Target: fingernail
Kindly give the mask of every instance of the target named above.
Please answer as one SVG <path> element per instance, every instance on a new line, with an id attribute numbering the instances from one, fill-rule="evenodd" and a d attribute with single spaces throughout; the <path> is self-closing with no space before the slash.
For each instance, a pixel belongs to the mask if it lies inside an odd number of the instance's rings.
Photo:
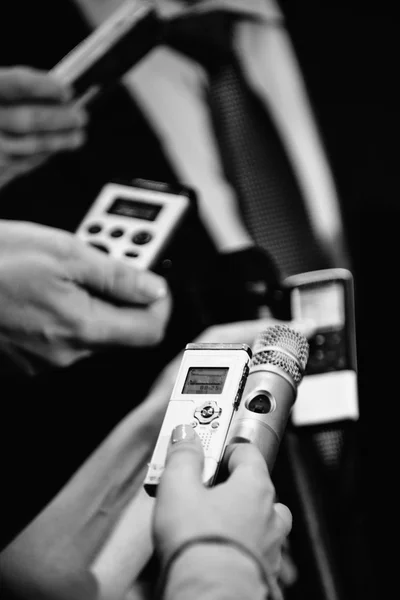
<path id="1" fill-rule="evenodd" d="M 74 147 L 78 147 L 82 145 L 83 145 L 86 140 L 86 137 L 83 132 L 77 132 L 72 136 L 71 141 L 71 145 Z"/>
<path id="2" fill-rule="evenodd" d="M 175 427 L 172 432 L 171 436 L 171 440 L 172 444 L 184 441 L 190 441 L 194 439 L 195 435 L 194 430 L 190 424 L 182 424 Z"/>
<path id="3" fill-rule="evenodd" d="M 164 298 L 167 294 L 167 288 L 165 282 L 161 279 L 152 274 L 152 276 L 143 277 L 141 281 L 141 291 L 154 300 Z"/>
<path id="4" fill-rule="evenodd" d="M 160 299 L 166 297 L 167 293 L 167 288 L 163 285 L 159 285 L 154 291 L 154 296 L 156 299 Z"/>

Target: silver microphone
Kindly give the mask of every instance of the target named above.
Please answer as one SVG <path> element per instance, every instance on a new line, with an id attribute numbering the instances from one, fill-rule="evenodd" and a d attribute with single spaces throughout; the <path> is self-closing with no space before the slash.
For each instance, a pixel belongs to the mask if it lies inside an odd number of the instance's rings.
<path id="1" fill-rule="evenodd" d="M 233 419 L 226 441 L 226 445 L 244 442 L 254 443 L 263 455 L 270 471 L 272 470 L 291 410 L 297 395 L 297 389 L 303 377 L 307 364 L 309 353 L 309 345 L 307 340 L 304 336 L 285 325 L 277 325 L 269 328 L 260 334 L 256 340 L 241 403 Z M 226 461 L 231 453 L 225 451 Z"/>

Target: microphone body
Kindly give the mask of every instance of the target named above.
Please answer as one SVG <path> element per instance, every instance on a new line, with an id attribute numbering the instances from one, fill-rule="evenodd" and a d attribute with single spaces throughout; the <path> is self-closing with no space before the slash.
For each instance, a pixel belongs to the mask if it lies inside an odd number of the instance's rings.
<path id="1" fill-rule="evenodd" d="M 248 377 L 244 389 L 241 403 L 233 419 L 227 439 L 227 445 L 246 442 L 255 444 L 262 454 L 270 471 L 272 470 L 291 411 L 297 396 L 297 389 L 302 379 L 308 361 L 309 346 L 306 338 L 301 334 L 284 325 L 278 325 L 268 329 L 259 336 L 255 344 Z"/>

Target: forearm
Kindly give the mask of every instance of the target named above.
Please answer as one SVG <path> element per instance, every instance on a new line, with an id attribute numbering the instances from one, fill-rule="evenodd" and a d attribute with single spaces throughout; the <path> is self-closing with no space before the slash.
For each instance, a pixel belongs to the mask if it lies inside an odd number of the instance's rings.
<path id="1" fill-rule="evenodd" d="M 187 550 L 172 564 L 165 586 L 163 600 L 244 600 L 248 598 L 255 600 L 264 600 L 267 596 L 267 589 L 261 578 L 258 566 L 251 559 L 234 548 L 200 544 Z"/>

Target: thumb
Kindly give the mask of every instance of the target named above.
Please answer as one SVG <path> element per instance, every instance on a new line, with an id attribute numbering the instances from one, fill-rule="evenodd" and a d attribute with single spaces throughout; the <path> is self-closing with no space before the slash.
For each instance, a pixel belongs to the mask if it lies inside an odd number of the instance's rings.
<path id="1" fill-rule="evenodd" d="M 204 462 L 204 453 L 202 444 L 199 437 L 190 424 L 182 424 L 176 426 L 172 432 L 170 442 L 167 453 L 165 469 L 160 483 L 165 486 L 177 485 L 183 481 L 187 487 L 197 485 L 202 482 L 202 477 Z"/>
<path id="2" fill-rule="evenodd" d="M 292 514 L 289 508 L 285 505 L 279 502 L 275 502 L 274 507 L 275 513 L 277 514 L 280 521 L 282 530 L 285 537 L 289 536 L 292 528 L 292 520 L 293 522 Z"/>

